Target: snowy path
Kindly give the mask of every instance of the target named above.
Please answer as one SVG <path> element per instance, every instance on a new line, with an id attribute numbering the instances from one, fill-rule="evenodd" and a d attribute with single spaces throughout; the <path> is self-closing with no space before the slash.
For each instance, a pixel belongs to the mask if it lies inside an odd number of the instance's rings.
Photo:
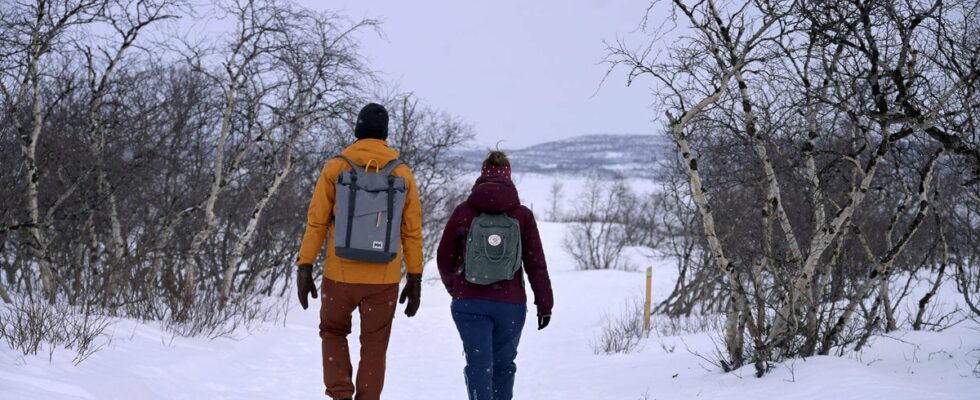
<path id="1" fill-rule="evenodd" d="M 878 338 L 873 347 L 859 357 L 823 357 L 787 363 L 763 379 L 755 379 L 747 369 L 743 377 L 704 369 L 708 364 L 686 349 L 709 355 L 715 350 L 708 334 L 648 339 L 641 351 L 628 355 L 593 355 L 592 346 L 605 314 L 617 313 L 626 299 L 642 294 L 643 274 L 612 271 L 570 272 L 565 257 L 552 250 L 553 277 L 556 294 L 555 318 L 551 327 L 537 332 L 529 321 L 522 340 L 516 392 L 518 400 L 669 399 L 769 399 L 980 399 L 980 380 L 971 374 L 979 356 L 980 334 L 974 325 L 955 328 L 943 333 L 898 333 L 894 339 Z M 23 359 L 6 349 L 0 350 L 0 399 L 100 399 L 323 399 L 316 311 L 293 308 L 285 324 L 270 326 L 240 340 L 174 339 L 153 327 L 124 321 L 116 326 L 117 340 L 77 368 L 71 365 L 69 355 L 56 352 L 50 364 L 46 356 Z M 424 288 L 422 308 L 416 318 L 406 319 L 399 308 L 391 344 L 385 395 L 386 400 L 464 399 L 462 348 L 448 311 L 450 299 L 436 281 L 429 281 Z M 560 249 L 561 225 L 541 224 L 548 249 Z M 655 278 L 655 292 L 662 297 L 671 285 L 670 268 L 664 265 Z M 357 345 L 354 339 L 351 346 L 356 359 Z"/>

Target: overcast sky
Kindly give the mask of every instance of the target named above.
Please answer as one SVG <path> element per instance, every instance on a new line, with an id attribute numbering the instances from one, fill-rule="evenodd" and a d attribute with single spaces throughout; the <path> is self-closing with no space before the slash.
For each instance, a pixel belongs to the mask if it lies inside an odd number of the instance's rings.
<path id="1" fill-rule="evenodd" d="M 474 126 L 479 146 L 488 147 L 503 139 L 503 148 L 516 148 L 557 139 L 595 133 L 631 133 L 652 134 L 657 127 L 650 106 L 652 98 L 645 86 L 626 88 L 623 70 L 615 74 L 596 92 L 606 70 L 600 62 L 605 53 L 603 42 L 634 31 L 649 2 L 645 0 L 464 1 L 460 0 L 335 0 L 325 1 L 303 0 L 301 4 L 320 9 L 344 10 L 351 18 L 377 18 L 383 20 L 384 39 L 366 32 L 362 34 L 364 50 L 374 66 L 403 90 L 412 91 L 429 104 L 458 116 Z"/>

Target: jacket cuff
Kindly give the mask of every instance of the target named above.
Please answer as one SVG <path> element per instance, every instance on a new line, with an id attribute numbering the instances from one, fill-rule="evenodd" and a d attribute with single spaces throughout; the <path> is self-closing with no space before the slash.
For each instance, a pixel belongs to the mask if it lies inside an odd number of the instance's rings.
<path id="1" fill-rule="evenodd" d="M 423 267 L 419 266 L 418 268 L 413 268 L 406 266 L 406 270 L 409 275 L 415 274 L 420 275 L 423 273 Z"/>
<path id="2" fill-rule="evenodd" d="M 296 266 L 308 265 L 312 265 L 313 261 L 312 260 L 308 261 L 303 258 L 302 256 L 298 256 L 294 264 Z"/>

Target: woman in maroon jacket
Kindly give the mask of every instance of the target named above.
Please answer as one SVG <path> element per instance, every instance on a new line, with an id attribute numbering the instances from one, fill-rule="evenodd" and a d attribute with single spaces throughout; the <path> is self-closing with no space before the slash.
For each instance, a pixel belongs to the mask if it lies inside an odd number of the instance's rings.
<path id="1" fill-rule="evenodd" d="M 493 151 L 484 162 L 481 174 L 466 201 L 456 207 L 445 229 L 438 249 L 437 262 L 443 283 L 453 298 L 452 314 L 463 342 L 467 365 L 464 372 L 470 400 L 510 400 L 512 396 L 516 366 L 514 362 L 527 311 L 527 298 L 524 287 L 525 272 L 535 297 L 539 331 L 550 323 L 553 296 L 544 254 L 535 219 L 531 211 L 520 203 L 516 188 L 511 179 L 510 163 L 503 152 Z M 472 221 L 482 214 L 503 214 L 517 221 L 520 228 L 523 266 L 511 279 L 487 285 L 474 284 L 465 279 L 464 255 Z"/>

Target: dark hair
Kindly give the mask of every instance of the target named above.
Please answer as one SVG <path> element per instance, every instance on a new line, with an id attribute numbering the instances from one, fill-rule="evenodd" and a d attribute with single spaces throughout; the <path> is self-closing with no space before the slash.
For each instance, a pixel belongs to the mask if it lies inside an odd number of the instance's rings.
<path id="1" fill-rule="evenodd" d="M 507 156 L 503 151 L 495 150 L 491 151 L 483 163 L 483 168 L 492 167 L 511 167 L 509 160 Z"/>

